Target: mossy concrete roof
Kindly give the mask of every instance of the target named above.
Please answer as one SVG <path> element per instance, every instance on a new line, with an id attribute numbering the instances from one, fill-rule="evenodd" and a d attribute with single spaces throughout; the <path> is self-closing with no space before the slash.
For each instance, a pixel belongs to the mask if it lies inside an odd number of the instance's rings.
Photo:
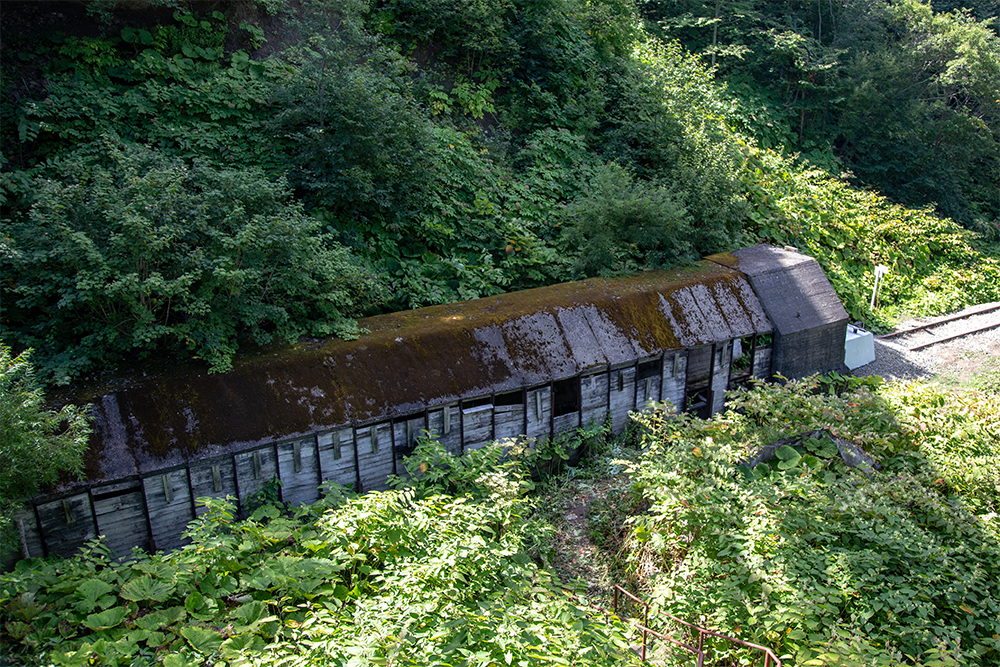
<path id="1" fill-rule="evenodd" d="M 95 404 L 95 431 L 87 462 L 89 479 L 111 479 L 153 470 L 345 424 L 365 422 L 419 411 L 432 406 L 548 382 L 609 364 L 625 363 L 671 350 L 772 331 L 771 324 L 745 276 L 716 262 L 704 261 L 695 266 L 615 280 L 591 279 L 470 301 L 366 318 L 359 324 L 370 331 L 354 341 L 335 339 L 298 343 L 249 358 L 237 359 L 228 373 L 185 372 L 136 379 L 120 390 L 96 390 L 83 400 Z"/>

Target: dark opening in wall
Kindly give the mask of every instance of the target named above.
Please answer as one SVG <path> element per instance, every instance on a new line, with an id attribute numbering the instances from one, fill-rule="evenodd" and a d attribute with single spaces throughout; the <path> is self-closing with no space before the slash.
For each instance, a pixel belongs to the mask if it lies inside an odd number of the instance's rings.
<path id="1" fill-rule="evenodd" d="M 461 406 L 463 410 L 490 405 L 492 406 L 491 397 L 487 396 L 478 398 L 465 400 L 462 401 Z"/>
<path id="2" fill-rule="evenodd" d="M 748 336 L 734 340 L 733 357 L 731 372 L 733 377 L 741 377 L 749 374 L 752 368 L 753 354 L 753 341 L 752 337 Z"/>
<path id="3" fill-rule="evenodd" d="M 686 411 L 694 414 L 701 418 L 706 419 L 711 415 L 711 396 L 712 392 L 706 387 L 691 392 L 688 396 Z"/>
<path id="4" fill-rule="evenodd" d="M 652 377 L 659 377 L 661 373 L 661 359 L 657 358 L 649 361 L 639 363 L 637 370 L 637 379 L 641 380 Z"/>
<path id="5" fill-rule="evenodd" d="M 580 387 L 578 376 L 564 380 L 553 382 L 554 404 L 554 416 L 557 417 L 576 412 L 580 409 L 579 404 L 579 395 Z"/>
<path id="6" fill-rule="evenodd" d="M 416 447 L 418 438 L 423 435 L 424 423 L 424 414 L 413 414 L 405 417 L 397 418 L 395 423 L 402 426 L 401 432 L 397 432 L 395 444 L 396 452 L 397 456 L 410 456 Z"/>
<path id="7" fill-rule="evenodd" d="M 522 405 L 524 401 L 522 391 L 515 391 L 495 395 L 493 403 L 496 406 L 511 406 Z"/>

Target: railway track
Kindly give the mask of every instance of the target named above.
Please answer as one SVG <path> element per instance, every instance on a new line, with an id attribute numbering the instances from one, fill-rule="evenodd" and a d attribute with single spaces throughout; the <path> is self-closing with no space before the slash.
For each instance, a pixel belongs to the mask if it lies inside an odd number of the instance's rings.
<path id="1" fill-rule="evenodd" d="M 889 341 L 910 352 L 920 351 L 930 347 L 970 336 L 978 333 L 1000 328 L 1000 303 L 993 303 L 969 308 L 958 313 L 933 320 L 923 324 L 880 336 L 880 340 Z"/>

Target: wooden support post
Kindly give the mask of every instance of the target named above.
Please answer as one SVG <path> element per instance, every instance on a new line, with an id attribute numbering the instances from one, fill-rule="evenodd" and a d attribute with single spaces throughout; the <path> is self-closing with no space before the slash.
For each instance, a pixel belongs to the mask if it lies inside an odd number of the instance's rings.
<path id="1" fill-rule="evenodd" d="M 611 392 L 612 394 L 611 385 L 611 365 L 609 362 L 607 365 L 607 381 L 606 404 L 606 415 L 612 415 L 611 400 Z"/>
<path id="2" fill-rule="evenodd" d="M 49 554 L 44 532 L 43 530 L 39 512 L 37 504 L 33 502 L 32 503 L 33 512 L 35 516 L 36 526 L 42 547 L 42 556 L 45 557 Z"/>
<path id="3" fill-rule="evenodd" d="M 392 464 L 392 474 L 397 475 L 396 463 L 397 455 L 397 451 L 395 433 L 395 423 L 394 418 L 390 418 L 390 441 Z"/>
<path id="4" fill-rule="evenodd" d="M 657 400 L 661 403 L 663 402 L 663 386 L 667 383 L 663 381 L 663 365 L 666 361 L 667 357 L 667 352 L 660 353 L 660 396 Z"/>
<path id="5" fill-rule="evenodd" d="M 147 551 L 152 554 L 156 551 L 156 547 L 149 508 L 145 493 L 145 488 L 140 477 L 138 489 L 141 501 L 142 509 L 149 537 L 149 541 Z M 163 475 L 167 482 L 167 488 L 170 492 L 170 499 L 168 503 L 172 501 L 173 497 L 172 489 L 169 484 L 169 479 L 168 475 Z"/>
<path id="6" fill-rule="evenodd" d="M 195 495 L 193 487 L 190 464 L 186 464 L 185 469 L 187 486 L 189 494 L 189 508 L 191 512 L 190 518 L 193 519 L 196 517 L 196 508 Z"/>
<path id="7" fill-rule="evenodd" d="M 465 449 L 465 439 L 464 418 L 463 401 L 459 400 L 458 408 L 459 412 L 460 440 L 460 453 L 464 455 Z"/>
<path id="8" fill-rule="evenodd" d="M 92 515 L 93 522 L 95 531 L 95 536 L 100 537 L 100 529 L 97 518 L 97 514 L 91 486 L 88 485 L 87 490 L 87 495 Z"/>
<path id="9" fill-rule="evenodd" d="M 72 502 L 70 498 L 64 498 L 62 501 L 62 506 L 64 513 L 66 525 L 71 525 L 75 523 L 75 512 L 72 506 Z"/>
<path id="10" fill-rule="evenodd" d="M 523 415 L 523 426 L 522 433 L 526 438 L 528 434 L 528 402 L 527 395 L 528 395 L 526 387 L 522 387 L 521 390 L 522 395 Z"/>
<path id="11" fill-rule="evenodd" d="M 554 426 L 554 405 L 555 401 L 554 390 L 554 381 L 549 383 L 550 396 L 549 394 L 550 402 L 550 413 L 549 422 L 550 428 L 549 435 L 550 439 L 554 439 L 555 435 Z"/>

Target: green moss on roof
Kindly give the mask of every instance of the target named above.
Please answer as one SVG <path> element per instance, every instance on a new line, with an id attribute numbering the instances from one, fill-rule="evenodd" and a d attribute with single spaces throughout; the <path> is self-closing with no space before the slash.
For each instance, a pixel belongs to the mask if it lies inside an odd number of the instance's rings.
<path id="1" fill-rule="evenodd" d="M 130 380 L 122 390 L 97 391 L 85 401 L 98 403 L 100 413 L 88 472 L 94 477 L 141 472 L 188 460 L 341 425 L 405 414 L 461 399 L 572 376 L 596 364 L 620 363 L 688 345 L 711 343 L 704 332 L 718 331 L 718 324 L 702 323 L 702 309 L 681 307 L 673 295 L 707 286 L 713 298 L 724 300 L 712 310 L 741 320 L 740 327 L 759 327 L 767 321 L 742 275 L 715 262 L 706 262 L 665 272 L 651 272 L 620 280 L 590 279 L 475 300 L 367 318 L 358 323 L 371 331 L 356 340 L 305 341 L 236 360 L 232 371 L 211 376 L 202 372 L 172 373 Z M 566 331 L 569 321 L 588 327 L 591 331 Z M 664 303 L 670 305 L 670 318 L 660 310 Z"/>

